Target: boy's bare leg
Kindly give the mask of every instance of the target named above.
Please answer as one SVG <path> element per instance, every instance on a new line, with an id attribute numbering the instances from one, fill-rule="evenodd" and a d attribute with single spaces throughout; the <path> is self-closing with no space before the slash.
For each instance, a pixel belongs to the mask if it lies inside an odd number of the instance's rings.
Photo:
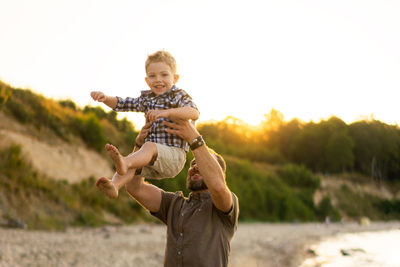
<path id="1" fill-rule="evenodd" d="M 123 157 L 115 146 L 108 144 L 106 146 L 106 150 L 110 157 L 113 161 L 115 165 L 116 171 L 118 174 L 123 175 L 127 173 L 128 169 L 138 169 L 143 167 L 149 164 L 153 158 L 153 157 L 157 155 L 157 148 L 155 143 L 150 142 L 146 142 L 138 151 L 132 153 L 125 157 Z"/>
<path id="2" fill-rule="evenodd" d="M 132 179 L 135 173 L 135 169 L 129 169 L 125 175 L 120 175 L 117 173 L 115 173 L 112 179 L 113 180 L 110 180 L 104 177 L 99 178 L 96 183 L 96 185 L 99 189 L 101 191 L 106 195 L 111 198 L 117 198 L 119 189 L 127 183 Z"/>

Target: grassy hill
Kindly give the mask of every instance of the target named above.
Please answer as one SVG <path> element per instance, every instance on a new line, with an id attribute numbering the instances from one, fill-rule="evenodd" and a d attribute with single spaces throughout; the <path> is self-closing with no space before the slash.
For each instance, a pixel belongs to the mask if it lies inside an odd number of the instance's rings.
<path id="1" fill-rule="evenodd" d="M 16 89 L 0 82 L 0 225 L 24 227 L 31 229 L 63 229 L 69 226 L 97 226 L 105 224 L 117 224 L 141 221 L 155 221 L 141 206 L 131 199 L 123 189 L 118 200 L 111 200 L 102 195 L 93 184 L 99 175 L 94 174 L 74 180 L 67 178 L 79 176 L 75 169 L 85 169 L 81 164 L 79 168 L 72 167 L 84 161 L 65 160 L 68 175 L 64 178 L 48 171 L 55 165 L 56 156 L 45 158 L 49 166 L 35 163 L 35 158 L 44 153 L 48 154 L 57 153 L 62 155 L 61 159 L 74 158 L 79 148 L 88 159 L 85 163 L 89 169 L 98 169 L 100 165 L 111 166 L 103 149 L 105 142 L 110 142 L 118 146 L 123 154 L 130 153 L 137 131 L 127 119 L 118 120 L 115 112 L 87 106 L 83 108 L 77 107 L 71 100 L 55 101 L 36 94 L 28 90 Z M 354 173 L 344 173 L 337 175 L 324 175 L 314 173 L 303 165 L 284 162 L 272 164 L 229 153 L 235 148 L 224 149 L 224 142 L 217 142 L 227 162 L 227 183 L 240 200 L 240 220 L 251 221 L 322 221 L 327 215 L 333 220 L 347 219 L 355 220 L 362 216 L 367 216 L 374 220 L 400 219 L 400 203 L 395 184 L 377 183 L 369 177 Z M 166 190 L 188 193 L 185 187 L 187 164 L 177 178 L 151 182 Z M 35 149 L 35 154 L 26 153 L 27 142 L 14 143 L 9 137 L 15 134 L 28 138 L 29 142 L 40 144 L 48 150 Z M 211 147 L 218 140 L 212 139 L 202 132 Z M 210 130 L 213 126 L 207 125 L 199 128 Z M 89 158 L 94 158 L 96 163 L 90 163 Z M 188 161 L 192 157 L 188 153 Z"/>

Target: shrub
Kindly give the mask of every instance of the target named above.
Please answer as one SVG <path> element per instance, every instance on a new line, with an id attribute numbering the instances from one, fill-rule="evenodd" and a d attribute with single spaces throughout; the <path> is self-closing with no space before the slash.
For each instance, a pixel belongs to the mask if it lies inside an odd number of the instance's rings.
<path id="1" fill-rule="evenodd" d="M 8 100 L 12 95 L 12 91 L 6 85 L 0 81 L 0 108 L 4 107 L 3 106 Z"/>
<path id="2" fill-rule="evenodd" d="M 325 195 L 319 204 L 319 205 L 317 209 L 317 215 L 320 220 L 324 220 L 327 217 L 334 221 L 338 221 L 342 218 L 341 217 L 338 211 L 331 203 L 331 198 L 328 194 L 326 197 Z"/>
<path id="3" fill-rule="evenodd" d="M 382 200 L 377 203 L 376 204 L 377 208 L 383 212 L 386 216 L 390 216 L 392 218 L 399 219 L 400 217 L 400 200 L 396 200 L 398 199 L 394 200 Z"/>
<path id="4" fill-rule="evenodd" d="M 64 107 L 69 108 L 75 111 L 77 110 L 77 108 L 75 102 L 74 102 L 71 100 L 61 100 L 57 102 L 59 103 L 59 104 Z"/>
<path id="5" fill-rule="evenodd" d="M 8 110 L 14 118 L 16 118 L 19 122 L 23 123 L 27 123 L 31 118 L 30 114 L 27 109 L 24 105 L 16 101 L 12 98 L 6 103 L 6 106 Z"/>
<path id="6" fill-rule="evenodd" d="M 106 143 L 106 139 L 103 132 L 103 128 L 97 116 L 93 113 L 89 113 L 78 117 L 74 120 L 73 125 L 75 129 L 88 146 L 96 150 L 97 151 L 101 151 Z"/>
<path id="7" fill-rule="evenodd" d="M 307 188 L 311 190 L 312 193 L 315 190 L 320 187 L 320 179 L 314 176 L 312 172 L 303 165 L 286 164 L 278 170 L 278 175 L 287 185 L 298 188 Z"/>

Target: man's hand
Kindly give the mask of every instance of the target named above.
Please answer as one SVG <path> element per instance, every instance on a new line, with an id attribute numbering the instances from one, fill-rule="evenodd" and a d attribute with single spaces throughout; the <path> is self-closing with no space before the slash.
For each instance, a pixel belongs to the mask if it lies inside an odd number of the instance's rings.
<path id="1" fill-rule="evenodd" d="M 107 98 L 107 97 L 103 92 L 97 91 L 92 91 L 91 94 L 90 94 L 92 98 L 96 101 L 101 102 L 105 102 Z"/>
<path id="2" fill-rule="evenodd" d="M 151 122 L 155 122 L 157 119 L 162 118 L 168 118 L 169 116 L 169 110 L 167 109 L 165 110 L 150 110 L 146 115 L 146 120 Z"/>
<path id="3" fill-rule="evenodd" d="M 228 212 L 232 207 L 232 196 L 230 191 L 225 182 L 225 174 L 222 170 L 217 160 L 215 155 L 212 155 L 206 145 L 204 145 L 192 151 L 194 156 L 197 167 L 200 174 L 203 178 L 211 194 L 213 202 L 216 208 L 224 212 Z M 200 135 L 193 124 L 186 120 L 174 120 L 174 124 L 164 120 L 163 124 L 168 127 L 165 131 L 179 136 L 189 143 L 190 143 Z"/>
<path id="4" fill-rule="evenodd" d="M 190 143 L 191 142 L 200 135 L 200 134 L 195 127 L 194 124 L 186 120 L 176 120 L 175 118 L 174 123 L 172 123 L 165 121 L 163 123 L 165 126 L 170 127 L 165 129 L 166 132 L 177 135 L 186 141 Z"/>
<path id="5" fill-rule="evenodd" d="M 151 128 L 153 122 L 147 121 L 145 125 L 144 125 L 136 138 L 136 145 L 141 146 L 144 144 L 144 141 L 148 134 Z"/>

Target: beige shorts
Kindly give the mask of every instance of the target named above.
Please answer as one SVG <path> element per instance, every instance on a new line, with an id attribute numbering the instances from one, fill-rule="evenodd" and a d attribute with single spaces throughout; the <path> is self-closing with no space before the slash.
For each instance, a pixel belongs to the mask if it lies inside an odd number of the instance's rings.
<path id="1" fill-rule="evenodd" d="M 178 175 L 183 168 L 186 160 L 186 152 L 181 148 L 173 147 L 156 143 L 157 151 L 158 153 L 157 158 L 153 165 L 148 165 L 142 168 L 141 175 L 146 178 L 152 179 L 156 179 L 173 178 Z"/>

